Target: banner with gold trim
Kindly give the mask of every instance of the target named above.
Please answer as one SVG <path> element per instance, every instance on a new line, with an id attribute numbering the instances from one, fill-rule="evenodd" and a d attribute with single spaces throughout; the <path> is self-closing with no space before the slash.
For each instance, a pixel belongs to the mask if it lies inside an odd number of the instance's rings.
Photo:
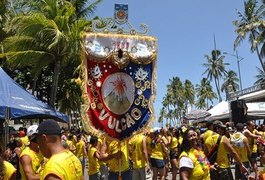
<path id="1" fill-rule="evenodd" d="M 83 94 L 84 104 L 82 110 L 82 119 L 84 127 L 88 131 L 99 134 L 104 133 L 113 138 L 121 140 L 131 136 L 133 132 L 143 129 L 154 118 L 153 105 L 155 94 L 156 66 L 157 50 L 157 41 L 154 37 L 142 35 L 134 35 L 99 33 L 87 33 L 84 38 L 85 48 L 85 54 L 83 60 Z"/>

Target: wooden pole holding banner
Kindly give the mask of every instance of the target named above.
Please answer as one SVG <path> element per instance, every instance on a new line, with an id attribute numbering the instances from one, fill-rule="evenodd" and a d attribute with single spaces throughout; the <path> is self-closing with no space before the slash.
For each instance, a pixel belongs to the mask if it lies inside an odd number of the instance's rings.
<path id="1" fill-rule="evenodd" d="M 119 171 L 119 175 L 118 180 L 122 180 L 121 169 L 121 164 L 122 156 L 120 156 L 118 161 Z M 118 148 L 121 153 L 121 141 L 119 141 Z"/>

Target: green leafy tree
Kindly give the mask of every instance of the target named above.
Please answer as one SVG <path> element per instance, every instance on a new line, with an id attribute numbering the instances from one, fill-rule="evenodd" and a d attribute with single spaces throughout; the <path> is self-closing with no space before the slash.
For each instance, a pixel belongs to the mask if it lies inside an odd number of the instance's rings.
<path id="1" fill-rule="evenodd" d="M 256 80 L 254 84 L 259 85 L 257 84 L 261 84 L 265 85 L 265 71 L 264 71 L 261 69 L 257 67 L 258 74 L 255 76 L 257 80 Z"/>
<path id="2" fill-rule="evenodd" d="M 195 90 L 194 86 L 190 80 L 185 80 L 184 85 L 184 93 L 185 109 L 188 109 L 189 104 L 191 107 L 194 104 L 195 100 Z"/>
<path id="3" fill-rule="evenodd" d="M 209 102 L 213 103 L 213 100 L 218 98 L 217 97 L 217 96 L 215 92 L 214 92 L 209 80 L 206 79 L 208 78 L 203 78 L 200 83 L 201 84 L 197 84 L 195 89 L 197 97 L 196 106 L 197 107 L 200 109 L 208 109 L 209 107 Z"/>
<path id="4" fill-rule="evenodd" d="M 240 19 L 238 20 L 232 21 L 236 28 L 235 31 L 237 34 L 237 36 L 234 42 L 234 46 L 235 48 L 239 46 L 239 45 L 244 39 L 248 38 L 249 41 L 251 45 L 251 51 L 256 53 L 260 62 L 263 71 L 265 71 L 265 67 L 264 62 L 262 59 L 262 55 L 264 58 L 265 50 L 264 36 L 265 32 L 265 26 L 263 18 L 264 18 L 264 2 L 260 6 L 259 3 L 255 0 L 248 0 L 244 2 L 244 12 L 242 13 L 238 11 L 237 12 L 238 15 Z M 258 49 L 260 44 L 262 44 L 262 50 Z"/>
<path id="5" fill-rule="evenodd" d="M 220 81 L 223 76 L 227 74 L 225 67 L 226 65 L 230 65 L 228 63 L 224 63 L 224 56 L 222 56 L 220 50 L 212 50 L 211 55 L 212 56 L 206 55 L 205 56 L 207 63 L 203 63 L 203 65 L 206 69 L 203 74 L 203 75 L 206 74 L 206 78 L 210 80 L 210 81 L 214 80 L 215 86 L 217 91 L 219 102 L 223 101 L 222 100 L 222 99 L 220 91 Z"/>
<path id="6" fill-rule="evenodd" d="M 91 22 L 84 19 L 83 18 L 77 19 L 75 8 L 70 2 L 61 0 L 45 0 L 36 2 L 32 4 L 34 10 L 27 15 L 19 15 L 13 19 L 9 31 L 15 32 L 15 35 L 8 38 L 4 41 L 4 53 L 1 55 L 7 57 L 13 66 L 18 67 L 30 66 L 33 76 L 37 79 L 45 67 L 50 67 L 53 69 L 51 74 L 52 76 L 52 81 L 48 101 L 50 105 L 54 106 L 55 104 L 58 87 L 60 71 L 72 61 L 78 61 L 80 65 L 80 56 L 82 48 L 82 32 L 91 25 Z"/>
<path id="7" fill-rule="evenodd" d="M 228 72 L 226 76 L 225 75 L 224 81 L 221 87 L 221 91 L 223 92 L 228 90 L 227 88 L 228 86 L 232 86 L 232 90 L 235 91 L 239 90 L 239 83 L 238 85 L 239 79 L 235 71 L 231 70 L 229 71 Z"/>
<path id="8" fill-rule="evenodd" d="M 188 80 L 185 80 L 183 84 L 179 77 L 173 77 L 173 78 L 169 80 L 169 84 L 167 86 L 167 92 L 163 99 L 163 103 L 162 101 L 163 106 L 160 112 L 159 120 L 162 121 L 163 119 L 167 119 L 167 123 L 169 121 L 176 125 L 176 124 L 180 124 L 180 119 L 186 114 L 188 107 L 193 105 L 194 103 L 195 96 L 195 92 L 193 84 Z"/>

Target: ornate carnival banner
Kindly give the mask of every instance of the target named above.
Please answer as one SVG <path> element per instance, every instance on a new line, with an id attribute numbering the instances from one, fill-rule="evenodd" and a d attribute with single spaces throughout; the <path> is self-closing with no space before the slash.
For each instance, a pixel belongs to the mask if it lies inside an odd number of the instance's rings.
<path id="1" fill-rule="evenodd" d="M 155 88 L 154 84 L 156 77 L 156 68 L 157 46 L 156 39 L 152 37 L 139 35 L 108 34 L 100 33 L 87 33 L 85 37 L 86 56 L 83 62 L 85 70 L 84 79 L 85 84 L 83 94 L 85 101 L 83 117 L 84 124 L 86 129 L 98 133 L 105 133 L 111 137 L 121 140 L 130 136 L 133 132 L 141 129 L 147 125 L 149 121 L 154 118 L 153 111 L 153 102 L 155 94 Z"/>

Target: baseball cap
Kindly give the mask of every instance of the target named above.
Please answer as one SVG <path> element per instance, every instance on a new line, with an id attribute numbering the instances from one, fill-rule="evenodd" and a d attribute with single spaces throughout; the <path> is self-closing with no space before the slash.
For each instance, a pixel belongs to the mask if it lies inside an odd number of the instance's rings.
<path id="1" fill-rule="evenodd" d="M 28 127 L 27 131 L 27 135 L 30 141 L 34 141 L 34 139 L 35 139 L 37 135 L 37 131 L 38 125 L 32 125 Z"/>
<path id="2" fill-rule="evenodd" d="M 27 132 L 27 136 L 32 136 L 33 134 L 37 134 L 38 125 L 32 125 L 28 127 Z"/>
<path id="3" fill-rule="evenodd" d="M 213 122 L 213 125 L 216 127 L 226 128 L 226 127 L 221 121 L 217 120 Z"/>
<path id="4" fill-rule="evenodd" d="M 38 134 L 41 135 L 39 134 L 54 135 L 61 135 L 61 129 L 59 125 L 56 121 L 50 119 L 50 120 L 43 121 L 42 124 L 41 122 L 37 130 L 37 134 Z"/>

